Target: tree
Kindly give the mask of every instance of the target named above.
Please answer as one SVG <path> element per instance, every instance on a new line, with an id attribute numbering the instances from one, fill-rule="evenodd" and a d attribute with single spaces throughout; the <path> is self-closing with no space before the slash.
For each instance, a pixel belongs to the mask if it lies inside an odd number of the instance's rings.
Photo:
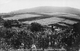
<path id="1" fill-rule="evenodd" d="M 33 32 L 42 31 L 43 30 L 43 26 L 41 24 L 35 22 L 31 23 L 30 31 L 31 30 Z"/>

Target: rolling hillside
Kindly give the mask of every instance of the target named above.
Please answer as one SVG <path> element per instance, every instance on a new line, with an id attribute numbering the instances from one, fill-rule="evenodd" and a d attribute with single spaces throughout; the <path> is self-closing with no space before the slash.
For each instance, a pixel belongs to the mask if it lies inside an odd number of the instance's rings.
<path id="1" fill-rule="evenodd" d="M 3 19 L 6 19 L 4 20 L 8 19 L 12 20 L 10 19 L 15 19 L 20 21 L 24 23 L 27 23 L 36 22 L 40 23 L 44 25 L 52 24 L 60 22 L 65 22 L 63 23 L 71 24 L 71 25 L 78 22 L 79 20 L 80 22 L 80 10 L 75 8 L 67 7 L 52 7 L 48 6 L 50 7 L 46 6 L 42 7 L 44 6 L 40 7 L 38 7 L 29 9 L 25 9 L 11 12 L 4 15 L 3 14 Z M 6 15 L 7 15 L 7 16 L 6 17 Z"/>

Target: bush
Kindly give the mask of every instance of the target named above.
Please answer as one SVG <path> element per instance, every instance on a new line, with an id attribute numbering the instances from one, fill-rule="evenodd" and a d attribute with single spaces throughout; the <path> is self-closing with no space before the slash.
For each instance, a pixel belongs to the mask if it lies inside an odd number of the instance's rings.
<path id="1" fill-rule="evenodd" d="M 31 30 L 33 32 L 42 31 L 43 30 L 43 26 L 41 24 L 35 22 L 31 23 L 30 31 Z"/>
<path id="2" fill-rule="evenodd" d="M 20 21 L 14 20 L 5 20 L 3 24 L 4 26 L 4 27 L 8 28 L 15 27 L 20 27 L 22 25 L 18 22 Z"/>

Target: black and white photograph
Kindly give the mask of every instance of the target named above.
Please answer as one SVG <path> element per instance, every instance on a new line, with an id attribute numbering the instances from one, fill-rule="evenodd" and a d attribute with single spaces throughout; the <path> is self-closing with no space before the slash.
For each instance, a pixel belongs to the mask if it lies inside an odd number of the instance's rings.
<path id="1" fill-rule="evenodd" d="M 80 0 L 0 0 L 0 51 L 80 51 Z"/>

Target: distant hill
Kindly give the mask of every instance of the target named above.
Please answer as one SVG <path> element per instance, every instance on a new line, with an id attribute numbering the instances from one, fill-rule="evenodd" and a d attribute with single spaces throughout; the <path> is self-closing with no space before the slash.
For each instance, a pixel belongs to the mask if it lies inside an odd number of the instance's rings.
<path id="1" fill-rule="evenodd" d="M 16 11 L 10 12 L 13 13 L 27 13 L 31 12 L 40 13 L 56 13 L 57 12 L 62 13 L 66 13 L 75 14 L 80 16 L 80 10 L 75 8 L 67 7 L 57 7 L 45 6 L 40 6 L 42 7 L 37 7 L 29 9 L 25 9 Z"/>

